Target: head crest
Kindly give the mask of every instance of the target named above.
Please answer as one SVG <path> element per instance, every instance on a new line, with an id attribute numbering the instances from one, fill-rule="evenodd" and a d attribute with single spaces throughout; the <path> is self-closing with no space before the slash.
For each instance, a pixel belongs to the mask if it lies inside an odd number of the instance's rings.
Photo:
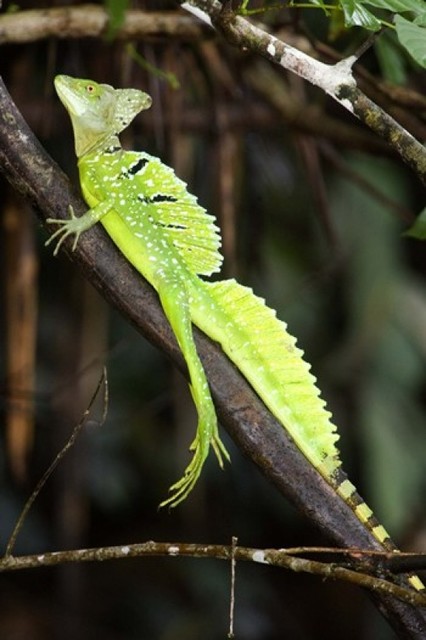
<path id="1" fill-rule="evenodd" d="M 134 89 L 115 89 L 111 86 L 106 84 L 99 84 L 90 80 L 79 79 L 63 75 L 55 77 L 55 87 L 59 97 L 70 115 L 74 131 L 76 154 L 80 157 L 94 148 L 108 143 L 111 137 L 115 136 L 125 129 L 139 112 L 150 107 L 152 102 L 151 97 L 144 92 Z"/>

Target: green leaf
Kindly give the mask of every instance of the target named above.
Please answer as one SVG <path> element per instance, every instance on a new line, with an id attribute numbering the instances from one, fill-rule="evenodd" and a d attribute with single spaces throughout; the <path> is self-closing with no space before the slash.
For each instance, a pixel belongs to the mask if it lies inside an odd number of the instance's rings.
<path id="1" fill-rule="evenodd" d="M 414 223 L 403 235 L 407 237 L 415 238 L 421 240 L 426 240 L 426 209 L 425 207 L 416 219 Z"/>
<path id="2" fill-rule="evenodd" d="M 396 34 L 392 32 L 393 33 L 385 32 L 375 42 L 374 47 L 381 70 L 383 78 L 387 81 L 397 85 L 401 85 L 405 84 L 407 75 L 406 72 L 406 56 L 396 38 Z"/>
<path id="3" fill-rule="evenodd" d="M 105 8 L 108 14 L 109 18 L 108 29 L 106 35 L 107 40 L 112 40 L 124 22 L 126 10 L 128 10 L 129 0 L 104 0 Z"/>
<path id="4" fill-rule="evenodd" d="M 426 29 L 400 16 L 395 16 L 395 24 L 398 37 L 401 43 L 414 59 L 417 62 L 422 66 L 426 68 Z"/>
<path id="5" fill-rule="evenodd" d="M 421 26 L 426 27 L 426 6 L 425 9 L 425 13 L 421 15 L 418 16 L 414 21 L 415 24 Z"/>
<path id="6" fill-rule="evenodd" d="M 362 4 L 366 4 L 382 9 L 394 12 L 399 13 L 410 11 L 421 14 L 426 14 L 426 8 L 425 4 L 423 0 L 362 0 Z"/>
<path id="7" fill-rule="evenodd" d="M 346 26 L 350 27 L 355 26 L 362 27 L 369 30 L 376 31 L 381 28 L 381 22 L 367 9 L 363 6 L 361 2 L 354 0 L 340 0 L 341 6 L 344 13 Z"/>

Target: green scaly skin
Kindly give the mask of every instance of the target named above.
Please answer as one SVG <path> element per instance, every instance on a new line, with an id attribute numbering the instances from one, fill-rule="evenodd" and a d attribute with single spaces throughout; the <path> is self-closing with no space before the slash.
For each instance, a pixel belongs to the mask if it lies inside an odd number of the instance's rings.
<path id="1" fill-rule="evenodd" d="M 170 488 L 171 494 L 161 505 L 175 506 L 186 498 L 197 482 L 211 445 L 221 466 L 229 456 L 219 436 L 216 415 L 207 379 L 195 347 L 192 332 L 193 323 L 221 346 L 290 435 L 304 455 L 350 507 L 359 519 L 385 549 L 395 549 L 387 533 L 341 470 L 335 426 L 300 350 L 284 324 L 252 291 L 232 280 L 210 283 L 198 277 L 219 271 L 221 264 L 220 237 L 212 216 L 208 215 L 173 172 L 158 159 L 143 152 L 123 151 L 117 135 L 127 127 L 136 114 L 152 105 L 148 94 L 132 89 L 115 89 L 111 86 L 65 76 L 56 76 L 55 88 L 72 121 L 82 190 L 90 209 L 78 219 L 70 208 L 71 217 L 68 221 L 52 219 L 47 221 L 60 226 L 48 241 L 58 238 L 55 255 L 65 238 L 74 235 L 74 249 L 81 233 L 100 222 L 121 251 L 132 264 L 155 288 L 188 366 L 191 392 L 198 414 L 198 425 L 195 438 L 190 448 L 193 456 L 181 479 Z M 415 575 L 409 579 L 417 590 L 424 586 Z"/>

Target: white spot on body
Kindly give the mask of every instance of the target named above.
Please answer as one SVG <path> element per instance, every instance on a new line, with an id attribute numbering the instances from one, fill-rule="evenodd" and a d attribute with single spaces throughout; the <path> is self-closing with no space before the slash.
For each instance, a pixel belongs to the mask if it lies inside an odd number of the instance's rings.
<path id="1" fill-rule="evenodd" d="M 130 547 L 128 546 L 123 546 L 121 549 L 122 554 L 124 555 L 128 555 L 130 551 Z"/>

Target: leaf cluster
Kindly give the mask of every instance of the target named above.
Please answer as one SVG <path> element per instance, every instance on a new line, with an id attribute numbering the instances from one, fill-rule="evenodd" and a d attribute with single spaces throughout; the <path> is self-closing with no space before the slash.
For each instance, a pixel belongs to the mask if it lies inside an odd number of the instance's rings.
<path id="1" fill-rule="evenodd" d="M 385 26 L 395 28 L 398 40 L 415 61 L 422 67 L 426 67 L 426 3 L 421 0 L 337 0 L 335 4 L 331 4 L 322 0 L 311 0 L 310 6 L 318 6 L 328 15 L 337 10 L 343 12 L 344 23 L 347 28 L 358 27 L 371 31 L 376 32 Z M 394 14 L 393 24 L 388 21 L 388 13 Z M 301 3 L 297 1 L 291 2 L 291 6 L 300 7 Z"/>

